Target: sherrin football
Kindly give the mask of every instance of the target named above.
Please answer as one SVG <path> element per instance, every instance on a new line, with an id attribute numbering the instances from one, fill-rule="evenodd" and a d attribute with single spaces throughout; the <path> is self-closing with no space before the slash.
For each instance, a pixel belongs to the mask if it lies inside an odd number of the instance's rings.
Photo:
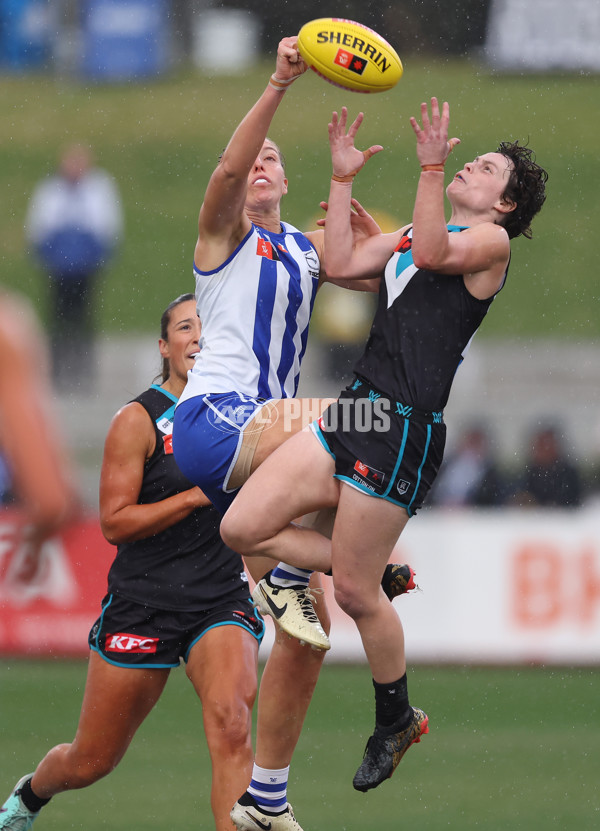
<path id="1" fill-rule="evenodd" d="M 396 85 L 403 73 L 402 62 L 393 47 L 383 38 L 373 30 L 352 20 L 333 18 L 320 18 L 308 22 L 302 26 L 298 35 L 297 48 L 304 61 L 320 76 L 331 83 L 344 89 L 356 92 L 371 93 L 387 91 Z"/>

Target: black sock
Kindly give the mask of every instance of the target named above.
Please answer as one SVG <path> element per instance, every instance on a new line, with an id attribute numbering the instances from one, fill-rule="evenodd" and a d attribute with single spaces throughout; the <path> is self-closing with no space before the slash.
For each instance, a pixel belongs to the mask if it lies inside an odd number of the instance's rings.
<path id="1" fill-rule="evenodd" d="M 27 779 L 20 789 L 19 795 L 23 803 L 28 810 L 35 813 L 39 812 L 41 808 L 48 804 L 51 798 L 44 799 L 37 796 L 33 791 L 31 785 L 32 777 Z"/>
<path id="2" fill-rule="evenodd" d="M 403 729 L 412 716 L 412 709 L 409 704 L 406 672 L 400 679 L 389 684 L 381 684 L 373 681 L 375 692 L 376 718 L 376 727 L 385 729 L 393 726 L 399 730 Z"/>

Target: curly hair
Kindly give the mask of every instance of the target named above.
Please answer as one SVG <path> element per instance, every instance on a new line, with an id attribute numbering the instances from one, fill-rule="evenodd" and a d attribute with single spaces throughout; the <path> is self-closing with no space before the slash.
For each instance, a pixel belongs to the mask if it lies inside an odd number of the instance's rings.
<path id="1" fill-rule="evenodd" d="M 546 191 L 545 187 L 548 177 L 547 172 L 535 162 L 535 157 L 532 149 L 515 142 L 501 142 L 496 152 L 500 153 L 512 161 L 513 167 L 503 198 L 516 203 L 516 208 L 506 215 L 502 223 L 511 239 L 522 235 L 531 240 L 532 235 L 531 226 L 532 219 L 540 210 L 546 198 Z"/>

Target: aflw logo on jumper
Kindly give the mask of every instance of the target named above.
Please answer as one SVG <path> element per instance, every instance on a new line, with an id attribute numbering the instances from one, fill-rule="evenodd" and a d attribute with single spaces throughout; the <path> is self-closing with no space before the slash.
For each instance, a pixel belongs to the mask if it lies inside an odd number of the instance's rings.
<path id="1" fill-rule="evenodd" d="M 259 237 L 257 241 L 257 255 L 272 260 L 278 260 L 280 259 L 276 250 L 270 241 Z M 285 250 L 282 245 L 282 250 Z"/>
<path id="2" fill-rule="evenodd" d="M 144 637 L 124 633 L 106 634 L 105 650 L 113 652 L 142 653 L 156 653 L 159 638 Z"/>
<path id="3" fill-rule="evenodd" d="M 343 47 L 347 47 L 362 54 L 365 57 L 362 59 L 357 56 L 353 56 L 357 60 L 370 61 L 383 74 L 389 69 L 391 65 L 388 59 L 375 47 L 361 38 L 349 33 L 336 32 L 328 30 L 324 30 L 318 33 L 317 38 L 317 43 L 336 43 Z M 337 64 L 337 55 L 335 61 Z"/>

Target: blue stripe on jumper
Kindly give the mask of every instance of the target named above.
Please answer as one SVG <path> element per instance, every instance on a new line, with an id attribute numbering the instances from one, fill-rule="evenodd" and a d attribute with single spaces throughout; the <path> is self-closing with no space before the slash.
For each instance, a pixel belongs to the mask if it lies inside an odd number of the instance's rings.
<path id="1" fill-rule="evenodd" d="M 258 389 L 257 398 L 269 398 L 273 397 L 269 387 L 271 324 L 275 301 L 277 282 L 277 263 L 266 257 L 262 257 L 255 311 L 255 324 L 253 338 L 253 351 L 259 363 L 260 370 L 258 382 Z"/>

